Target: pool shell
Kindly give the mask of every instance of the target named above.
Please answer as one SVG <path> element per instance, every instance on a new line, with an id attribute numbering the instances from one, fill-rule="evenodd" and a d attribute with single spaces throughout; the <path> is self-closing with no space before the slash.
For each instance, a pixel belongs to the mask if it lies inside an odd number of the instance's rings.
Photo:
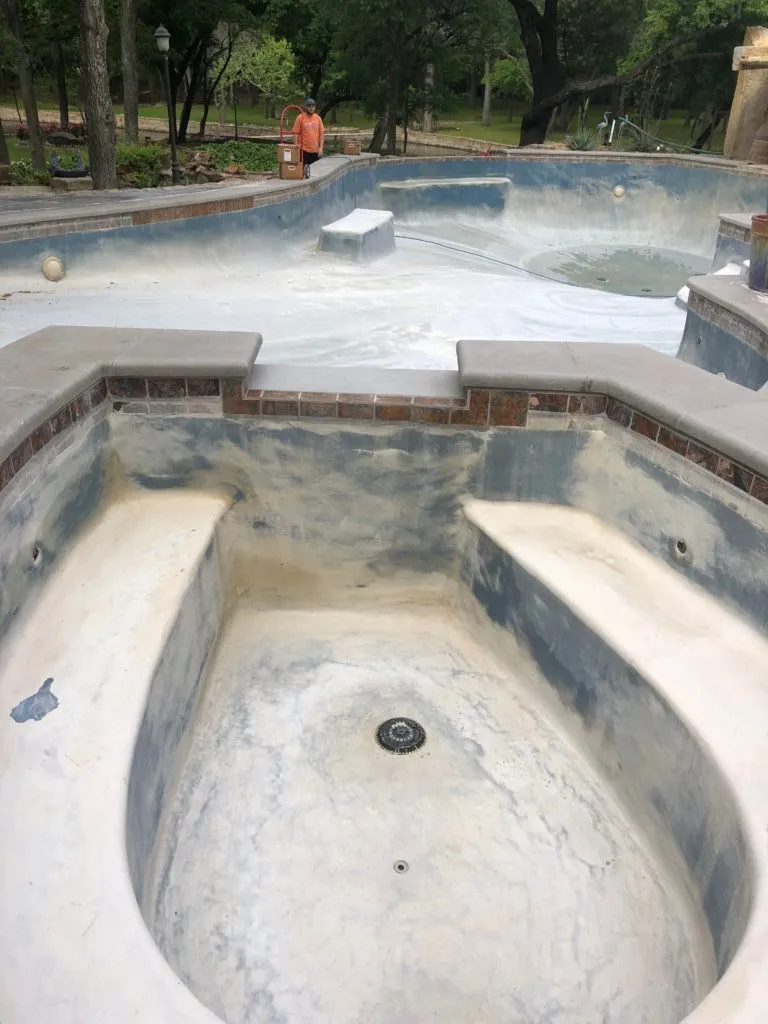
<path id="1" fill-rule="evenodd" d="M 428 572 L 455 562 L 459 499 L 469 491 L 490 499 L 538 500 L 583 506 L 627 533 L 653 554 L 759 624 L 765 604 L 765 506 L 692 457 L 684 458 L 665 445 L 648 438 L 649 413 L 703 432 L 706 406 L 762 413 L 762 398 L 694 368 L 639 349 L 533 345 L 515 352 L 471 343 L 462 349 L 460 383 L 470 388 L 467 411 L 476 427 L 414 424 L 410 404 L 407 423 L 338 423 L 337 393 L 329 404 L 336 422 L 264 420 L 248 402 L 222 417 L 222 390 L 190 418 L 161 405 L 150 411 L 149 388 L 162 397 L 184 373 L 184 407 L 189 413 L 189 380 L 209 380 L 212 373 L 247 375 L 258 346 L 254 338 L 230 336 L 217 349 L 230 359 L 217 365 L 209 355 L 211 336 L 101 333 L 98 344 L 121 389 L 144 395 L 143 415 L 132 416 L 129 403 L 99 389 L 91 376 L 97 337 L 73 333 L 66 369 L 46 370 L 55 401 L 74 400 L 86 385 L 97 388 L 90 413 L 74 405 L 56 440 L 24 448 L 23 436 L 57 408 L 39 391 L 29 392 L 29 412 L 9 441 L 27 456 L 3 491 L 4 521 L 17 524 L 1 546 L 4 566 L 19 573 L 6 625 L 32 614 L 64 546 L 104 494 L 106 451 L 127 479 L 156 491 L 193 485 L 222 487 L 245 516 L 235 549 L 236 592 L 247 591 L 257 560 L 242 554 L 261 535 L 274 557 L 277 538 L 301 537 L 302 559 L 314 550 L 330 577 L 358 564 L 362 542 L 367 571 L 385 575 L 394 568 Z M 673 793 L 687 812 L 665 831 L 694 876 L 715 944 L 721 980 L 688 1019 L 692 1022 L 762 1020 L 761 974 L 752 965 L 764 955 L 760 923 L 764 918 L 761 775 L 764 762 L 759 695 L 744 678 L 723 703 L 694 699 L 681 717 L 667 701 L 655 705 L 676 733 L 694 776 L 673 772 L 642 805 L 656 823 L 671 814 Z M 211 633 L 199 629 L 201 606 L 194 603 L 156 651 L 157 673 L 134 698 L 134 712 L 125 719 L 120 747 L 127 757 L 135 739 L 134 770 L 112 764 L 90 778 L 120 788 L 128 777 L 128 859 L 137 892 L 152 855 L 154 837 L 211 648 Z M 148 934 L 142 939 L 131 921 L 130 894 L 119 864 L 108 857 L 105 869 L 113 873 L 113 895 L 102 928 L 115 912 L 110 958 L 122 972 L 98 972 L 98 952 L 88 946 L 87 963 L 93 986 L 73 985 L 66 962 L 47 962 L 33 1005 L 51 1007 L 46 1019 L 55 1020 L 63 998 L 84 1007 L 109 977 L 111 1018 L 133 1013 L 142 999 L 181 1011 L 183 1020 L 211 1020 L 156 962 Z M 48 929 L 49 913 L 36 917 L 30 904 L 7 947 L 28 961 L 30 947 L 44 958 L 44 944 L 31 937 L 39 923 Z M 768 459 L 724 432 L 716 444 L 733 459 L 739 451 L 751 473 L 767 471 Z M 595 389 L 636 403 L 637 412 L 613 398 L 617 417 L 577 413 Z M 360 462 L 364 497 L 349 520 L 348 487 L 327 487 L 334 473 L 354 473 Z M 490 407 L 517 410 L 522 395 L 528 409 L 516 429 L 489 429 Z M 58 872 L 40 874 L 34 896 L 49 908 L 61 902 Z M 293 526 L 285 501 L 295 501 L 298 466 L 310 466 L 300 518 Z M 53 686 L 60 706 L 39 723 L 5 724 L 14 730 L 55 728 L 64 703 L 62 688 Z M 13 346 L 0 356 L 29 374 L 36 350 L 49 367 L 48 349 L 29 344 L 25 361 L 16 361 Z M 650 711 L 636 667 L 626 677 L 642 714 Z M 16 1007 L 33 994 L 17 984 L 25 969 L 9 961 Z M 5 852 L 14 873 L 32 870 L 36 858 L 16 855 L 10 847 Z M 9 871 L 6 897 L 13 906 L 28 888 Z M 212 584 L 218 573 L 215 544 L 199 565 Z M 90 798 L 81 778 L 64 789 L 66 800 Z M 278 461 L 259 466 L 269 436 L 278 441 Z M 639 770 L 624 772 L 624 784 L 640 783 L 648 761 L 643 749 Z M 24 566 L 24 554 L 37 545 L 43 553 L 32 574 Z M 485 384 L 485 419 L 477 419 L 473 393 Z M 492 619 L 499 621 L 499 599 L 479 593 Z M 680 783 L 693 776 L 706 788 L 684 796 Z M 572 415 L 570 404 L 554 401 L 563 386 L 578 398 Z M 691 807 L 714 825 L 691 830 Z M 138 943 L 127 958 L 113 942 L 124 931 L 124 942 Z M 680 535 L 687 539 L 691 560 L 674 556 Z M 265 513 L 263 479 L 269 479 L 274 512 Z M 180 643 L 178 629 L 192 629 L 196 644 Z M 348 521 L 342 534 L 337 529 L 342 495 Z M 179 672 L 178 652 L 199 659 Z M 60 360 L 69 335 L 63 331 L 54 344 Z M 568 701 L 577 717 L 593 705 Z M 28 1019 L 6 1006 L 3 1020 Z M 122 832 L 118 805 L 110 820 Z M 28 743 L 36 733 L 10 733 Z M 481 578 L 504 579 L 494 568 Z M 733 730 L 723 726 L 729 714 L 735 715 Z"/>

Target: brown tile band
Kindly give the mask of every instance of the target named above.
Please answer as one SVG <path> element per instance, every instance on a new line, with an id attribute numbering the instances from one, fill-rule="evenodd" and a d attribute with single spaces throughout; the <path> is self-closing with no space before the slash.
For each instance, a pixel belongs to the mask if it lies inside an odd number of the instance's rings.
<path id="1" fill-rule="evenodd" d="M 573 416 L 602 416 L 697 465 L 704 470 L 768 505 L 768 483 L 744 466 L 622 403 L 605 395 L 561 392 L 547 393 L 470 388 L 464 399 L 390 396 L 369 394 L 245 391 L 237 380 L 222 380 L 223 414 L 261 417 L 318 418 L 478 427 L 529 427 L 529 412 L 567 414 Z"/>
<path id="2" fill-rule="evenodd" d="M 713 302 L 691 289 L 688 304 L 688 310 L 708 323 L 725 332 L 748 346 L 763 355 L 768 354 L 768 341 L 765 332 L 744 318 Z"/>
<path id="3" fill-rule="evenodd" d="M 213 215 L 229 212 L 241 211 L 253 208 L 253 196 L 243 196 L 234 198 L 215 200 L 199 203 L 184 204 L 152 209 L 138 210 L 132 213 L 132 225 L 140 225 Z"/>
<path id="4" fill-rule="evenodd" d="M 718 230 L 719 235 L 736 239 L 743 242 L 750 242 L 751 238 L 751 231 L 750 227 L 740 225 L 724 220 L 720 220 Z"/>
<path id="5" fill-rule="evenodd" d="M 28 461 L 56 436 L 108 399 L 114 412 L 174 415 L 196 412 L 216 415 L 218 397 L 223 414 L 263 418 L 317 419 L 456 426 L 479 429 L 496 428 L 524 428 L 531 425 L 528 413 L 602 417 L 680 456 L 721 480 L 768 505 L 768 481 L 743 465 L 619 401 L 600 394 L 535 392 L 469 388 L 463 398 L 310 392 L 247 391 L 239 379 L 204 377 L 110 377 L 91 386 L 34 430 L 0 466 L 0 490 L 7 486 Z"/>
<path id="6" fill-rule="evenodd" d="M 78 422 L 108 399 L 106 383 L 102 378 L 52 415 L 29 435 L 0 465 L 0 492 L 8 485 L 16 474 L 22 470 L 29 460 L 69 427 Z"/>

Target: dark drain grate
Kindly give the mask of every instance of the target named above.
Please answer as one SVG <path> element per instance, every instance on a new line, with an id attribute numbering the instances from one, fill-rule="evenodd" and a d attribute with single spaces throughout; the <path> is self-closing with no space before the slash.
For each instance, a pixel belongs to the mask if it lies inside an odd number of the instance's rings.
<path id="1" fill-rule="evenodd" d="M 406 754 L 417 750 L 425 743 L 426 735 L 422 726 L 417 722 L 408 718 L 393 718 L 381 723 L 376 732 L 376 738 L 379 745 L 386 750 L 399 754 Z"/>

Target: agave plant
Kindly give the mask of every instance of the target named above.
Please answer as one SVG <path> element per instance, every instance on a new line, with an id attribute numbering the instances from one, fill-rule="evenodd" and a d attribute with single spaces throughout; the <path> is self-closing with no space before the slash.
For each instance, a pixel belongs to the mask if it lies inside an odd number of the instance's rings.
<path id="1" fill-rule="evenodd" d="M 597 149 L 597 139 L 595 133 L 587 129 L 581 129 L 572 136 L 567 139 L 567 145 L 569 149 L 579 151 L 589 151 Z"/>

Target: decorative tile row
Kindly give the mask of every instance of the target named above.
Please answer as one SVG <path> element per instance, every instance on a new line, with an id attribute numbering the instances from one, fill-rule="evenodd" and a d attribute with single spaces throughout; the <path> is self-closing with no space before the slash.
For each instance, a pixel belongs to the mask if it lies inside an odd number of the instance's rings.
<path id="1" fill-rule="evenodd" d="M 736 239 L 740 241 L 749 243 L 751 239 L 751 231 L 750 227 L 741 225 L 722 219 L 719 221 L 718 233 L 719 235 Z"/>
<path id="2" fill-rule="evenodd" d="M 110 397 L 125 400 L 137 399 L 144 400 L 158 399 L 167 400 L 185 398 L 200 398 L 219 397 L 221 393 L 221 386 L 219 378 L 207 377 L 109 377 L 106 383 Z"/>
<path id="3" fill-rule="evenodd" d="M 225 414 L 241 415 L 351 419 L 391 422 L 404 422 L 481 427 L 519 427 L 526 426 L 529 408 L 539 411 L 597 415 L 605 412 L 606 398 L 598 395 L 556 394 L 470 388 L 464 398 L 446 398 L 360 394 L 294 392 L 244 391 L 236 381 L 223 381 L 223 410 Z"/>
<path id="4" fill-rule="evenodd" d="M 652 419 L 614 399 L 608 399 L 606 410 L 607 418 L 679 455 L 712 474 L 763 502 L 768 503 L 768 482 L 743 466 Z"/>
<path id="5" fill-rule="evenodd" d="M 745 319 L 691 290 L 688 305 L 688 311 L 698 316 L 703 320 L 721 330 L 759 352 L 765 354 L 768 347 L 768 339 L 763 331 Z"/>
<path id="6" fill-rule="evenodd" d="M 34 456 L 66 429 L 82 419 L 107 399 L 106 382 L 102 379 L 92 385 L 74 399 L 58 410 L 28 436 L 0 465 L 0 490 L 1 492 Z"/>
<path id="7" fill-rule="evenodd" d="M 241 211 L 253 208 L 253 196 L 248 195 L 238 197 L 194 203 L 188 203 L 158 208 L 152 208 L 134 211 L 132 215 L 132 224 L 141 225 L 203 216 L 207 216 L 229 212 Z"/>
<path id="8" fill-rule="evenodd" d="M 482 428 L 495 427 L 525 427 L 533 424 L 528 414 L 551 413 L 574 416 L 606 416 L 609 420 L 686 459 L 725 482 L 768 505 L 768 481 L 742 465 L 655 420 L 617 400 L 599 394 L 514 391 L 470 388 L 462 398 L 309 392 L 246 391 L 239 380 L 208 377 L 113 377 L 97 382 L 42 423 L 0 466 L 0 487 L 1 491 L 32 457 L 59 434 L 109 398 L 115 411 L 154 413 L 161 415 L 203 412 L 214 415 L 219 397 L 224 415 L 372 421 L 390 423 L 414 423 Z"/>

